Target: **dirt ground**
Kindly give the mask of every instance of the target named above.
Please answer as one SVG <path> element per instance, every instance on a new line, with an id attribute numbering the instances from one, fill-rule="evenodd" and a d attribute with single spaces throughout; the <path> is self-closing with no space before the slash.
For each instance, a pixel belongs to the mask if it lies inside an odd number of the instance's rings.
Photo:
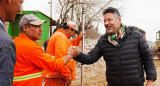
<path id="1" fill-rule="evenodd" d="M 84 65 L 83 68 L 84 66 L 84 71 L 83 76 L 84 80 L 83 84 L 84 82 L 83 86 L 107 86 L 107 84 L 105 76 L 105 68 L 106 70 L 105 65 L 105 63 L 102 57 L 99 61 L 91 65 Z M 76 80 L 72 82 L 72 86 L 81 86 L 81 68 L 80 63 L 77 63 L 77 75 Z M 156 66 L 157 74 L 157 79 L 154 84 L 156 85 L 154 86 L 160 86 L 160 61 L 156 60 L 154 60 L 155 66 Z"/>
<path id="2" fill-rule="evenodd" d="M 158 60 L 154 60 L 155 66 L 156 66 L 157 76 L 157 80 L 155 82 L 155 86 L 160 86 L 160 61 Z"/>

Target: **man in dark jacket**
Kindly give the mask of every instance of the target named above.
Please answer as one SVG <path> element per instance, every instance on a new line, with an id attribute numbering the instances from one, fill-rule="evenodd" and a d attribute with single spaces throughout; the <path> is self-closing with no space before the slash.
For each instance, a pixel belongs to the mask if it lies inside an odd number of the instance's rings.
<path id="1" fill-rule="evenodd" d="M 84 64 L 91 64 L 97 61 L 103 56 L 104 59 L 106 63 L 106 77 L 108 84 L 108 86 L 144 86 L 144 80 L 145 82 L 144 74 L 144 70 L 146 74 L 146 80 L 148 80 L 146 84 L 146 86 L 154 86 L 153 80 L 154 81 L 155 81 L 157 76 L 156 71 L 152 57 L 151 51 L 145 39 L 141 33 L 139 31 L 135 30 L 131 30 L 126 26 L 121 23 L 121 18 L 119 13 L 117 9 L 112 7 L 108 7 L 110 8 L 105 9 L 103 13 L 104 17 L 104 25 L 106 29 L 106 34 L 105 34 L 99 39 L 97 44 L 96 45 L 88 54 L 84 54 L 80 52 L 78 56 L 74 59 Z"/>
<path id="2" fill-rule="evenodd" d="M 0 0 L 0 86 L 12 86 L 13 84 L 13 75 L 14 67 L 16 59 L 16 56 L 15 45 L 13 41 L 9 35 L 7 33 L 4 28 L 4 24 L 2 24 L 6 21 L 11 22 L 13 22 L 16 16 L 16 14 L 18 14 L 21 10 L 21 5 L 23 1 L 24 0 Z"/>

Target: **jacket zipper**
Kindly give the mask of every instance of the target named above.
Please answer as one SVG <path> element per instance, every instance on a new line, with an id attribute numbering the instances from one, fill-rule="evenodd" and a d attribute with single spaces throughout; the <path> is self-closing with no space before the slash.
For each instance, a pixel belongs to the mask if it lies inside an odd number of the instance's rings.
<path id="1" fill-rule="evenodd" d="M 117 47 L 118 56 L 117 54 L 119 67 L 120 79 L 120 86 L 122 86 L 122 77 L 121 64 L 120 51 L 121 43 L 122 39 L 120 39 Z"/>

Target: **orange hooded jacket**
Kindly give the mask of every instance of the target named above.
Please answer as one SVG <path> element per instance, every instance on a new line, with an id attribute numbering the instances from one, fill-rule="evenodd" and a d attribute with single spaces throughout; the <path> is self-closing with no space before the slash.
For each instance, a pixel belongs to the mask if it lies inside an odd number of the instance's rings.
<path id="1" fill-rule="evenodd" d="M 53 55 L 57 58 L 55 59 L 61 58 L 66 55 L 69 47 L 73 45 L 76 46 L 78 46 L 80 42 L 81 38 L 79 36 L 74 39 L 70 41 L 69 40 L 69 36 L 66 34 L 60 29 L 58 29 L 52 36 L 49 41 L 49 43 L 47 47 L 46 53 L 51 54 L 49 55 Z M 43 72 L 43 76 L 45 80 L 45 86 L 64 86 L 65 82 L 63 79 L 63 78 L 75 80 L 76 76 L 76 61 L 74 60 L 72 60 L 68 62 L 65 66 L 62 71 L 58 72 L 51 72 L 44 70 Z"/>
<path id="2" fill-rule="evenodd" d="M 37 44 L 33 41 L 23 34 L 21 34 L 20 32 L 19 37 L 15 38 L 14 40 L 16 48 L 16 52 L 17 58 L 14 70 L 13 86 L 42 86 L 42 70 L 44 69 L 48 71 L 60 71 L 64 67 L 64 63 L 63 59 L 59 58 L 60 59 L 54 59 L 45 53 L 44 52 L 42 48 Z"/>

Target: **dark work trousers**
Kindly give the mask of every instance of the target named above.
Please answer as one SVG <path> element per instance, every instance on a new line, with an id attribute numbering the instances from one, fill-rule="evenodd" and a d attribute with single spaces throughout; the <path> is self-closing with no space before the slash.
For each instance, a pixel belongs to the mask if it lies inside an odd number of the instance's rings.
<path id="1" fill-rule="evenodd" d="M 116 85 L 112 85 L 108 84 L 107 86 L 114 86 Z M 140 85 L 138 86 L 144 86 L 144 84 Z"/>

